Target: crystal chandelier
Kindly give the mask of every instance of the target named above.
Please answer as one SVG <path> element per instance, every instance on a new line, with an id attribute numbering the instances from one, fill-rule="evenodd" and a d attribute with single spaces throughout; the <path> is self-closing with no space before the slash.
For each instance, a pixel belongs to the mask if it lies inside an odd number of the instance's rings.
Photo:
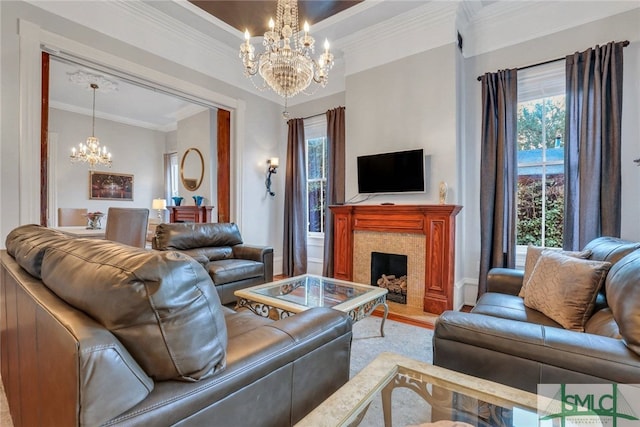
<path id="1" fill-rule="evenodd" d="M 97 165 L 102 165 L 110 167 L 112 164 L 111 155 L 105 146 L 101 146 L 97 137 L 95 137 L 95 101 L 96 89 L 98 89 L 98 85 L 92 82 L 90 86 L 93 90 L 93 101 L 92 124 L 92 135 L 86 139 L 86 143 L 80 143 L 78 150 L 73 146 L 70 158 L 72 162 L 85 162 L 89 164 L 89 168 L 92 169 Z"/>
<path id="2" fill-rule="evenodd" d="M 254 46 L 250 44 L 250 35 L 247 29 L 245 33 L 245 41 L 240 48 L 240 54 L 244 67 L 244 74 L 248 77 L 252 77 L 258 72 L 265 82 L 262 88 L 270 87 L 275 93 L 285 98 L 285 107 L 284 116 L 288 118 L 287 107 L 287 100 L 306 89 L 310 85 L 312 80 L 324 88 L 328 81 L 328 74 L 334 63 L 333 56 L 329 50 L 329 43 L 325 39 L 324 50 L 316 62 L 311 56 L 314 52 L 314 38 L 309 35 L 309 25 L 305 21 L 303 33 L 299 31 L 298 12 L 297 0 L 277 0 L 276 22 L 270 19 L 269 24 L 269 30 L 264 35 L 263 44 L 266 50 L 256 58 Z"/>

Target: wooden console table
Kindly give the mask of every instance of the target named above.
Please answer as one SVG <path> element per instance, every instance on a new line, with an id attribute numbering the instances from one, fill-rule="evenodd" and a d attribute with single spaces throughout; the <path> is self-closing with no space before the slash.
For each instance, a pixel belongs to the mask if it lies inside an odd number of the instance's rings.
<path id="1" fill-rule="evenodd" d="M 170 223 L 183 222 L 206 223 L 212 222 L 211 216 L 213 206 L 168 206 L 167 208 L 170 212 Z"/>
<path id="2" fill-rule="evenodd" d="M 425 312 L 440 314 L 444 311 L 453 309 L 455 238 L 455 217 L 462 207 L 457 205 L 339 205 L 330 207 L 334 221 L 334 278 L 353 281 L 353 267 L 354 231 L 370 231 L 375 232 L 420 234 L 426 237 L 424 290 L 423 307 Z"/>

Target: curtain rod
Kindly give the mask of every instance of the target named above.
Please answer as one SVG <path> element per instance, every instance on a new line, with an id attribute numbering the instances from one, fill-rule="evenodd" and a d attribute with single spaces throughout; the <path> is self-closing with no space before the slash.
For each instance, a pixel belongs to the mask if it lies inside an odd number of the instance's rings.
<path id="1" fill-rule="evenodd" d="M 558 58 L 541 62 L 521 67 L 518 67 L 517 70 L 522 70 L 542 65 L 544 65 L 566 59 L 566 55 L 565 57 Z M 626 40 L 622 42 L 623 47 L 626 47 L 631 43 L 627 40 Z M 482 79 L 482 75 L 477 77 L 477 81 L 481 81 Z"/>

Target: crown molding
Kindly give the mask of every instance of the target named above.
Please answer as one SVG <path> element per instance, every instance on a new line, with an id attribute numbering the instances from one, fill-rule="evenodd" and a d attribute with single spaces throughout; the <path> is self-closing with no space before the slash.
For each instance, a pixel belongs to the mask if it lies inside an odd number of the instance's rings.
<path id="1" fill-rule="evenodd" d="M 199 72 L 233 86 L 254 93 L 252 84 L 246 81 L 237 62 L 229 59 L 237 57 L 237 51 L 212 37 L 191 27 L 142 1 L 127 1 L 119 0 L 91 2 L 91 7 L 86 7 L 87 3 L 25 0 L 29 3 L 48 12 L 72 21 L 125 43 Z M 100 15 L 100 19 L 94 18 Z"/>
<path id="2" fill-rule="evenodd" d="M 374 25 L 335 41 L 334 45 L 344 52 L 345 62 L 345 75 L 349 75 L 412 55 L 451 43 L 456 41 L 455 22 L 458 6 L 457 2 L 429 2 L 424 5 Z"/>
<path id="3" fill-rule="evenodd" d="M 95 116 L 97 118 L 114 122 L 156 131 L 166 132 L 177 129 L 177 122 L 170 123 L 166 125 L 160 125 L 140 120 L 137 120 L 117 115 L 104 113 L 102 112 L 96 111 Z M 61 102 L 50 101 L 49 106 L 52 108 L 86 116 L 92 117 L 92 110 L 82 107 Z"/>
<path id="4" fill-rule="evenodd" d="M 499 1 L 481 9 L 469 20 L 468 15 L 460 16 L 459 29 L 465 40 L 463 51 L 463 56 L 467 58 L 531 40 L 621 13 L 640 8 L 640 4 L 636 1 L 525 1 L 519 2 Z"/>

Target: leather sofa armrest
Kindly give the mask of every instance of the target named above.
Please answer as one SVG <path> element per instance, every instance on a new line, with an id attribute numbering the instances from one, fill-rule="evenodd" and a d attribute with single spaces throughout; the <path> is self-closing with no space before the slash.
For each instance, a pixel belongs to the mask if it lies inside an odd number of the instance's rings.
<path id="1" fill-rule="evenodd" d="M 273 281 L 273 248 L 268 246 L 256 246 L 244 244 L 240 244 L 232 246 L 233 258 L 251 260 L 264 263 L 265 271 L 265 282 L 269 282 Z"/>
<path id="2" fill-rule="evenodd" d="M 487 291 L 513 295 L 518 295 L 523 284 L 524 271 L 520 270 L 504 268 L 493 268 L 488 272 L 487 279 Z"/>
<path id="3" fill-rule="evenodd" d="M 581 379 L 588 381 L 600 379 L 621 383 L 640 383 L 640 357 L 627 348 L 622 340 L 591 334 L 478 314 L 447 311 L 437 321 L 434 332 L 434 364 L 532 391 L 537 383 L 558 383 L 575 381 Z M 524 383 L 513 384 L 513 380 Z"/>

